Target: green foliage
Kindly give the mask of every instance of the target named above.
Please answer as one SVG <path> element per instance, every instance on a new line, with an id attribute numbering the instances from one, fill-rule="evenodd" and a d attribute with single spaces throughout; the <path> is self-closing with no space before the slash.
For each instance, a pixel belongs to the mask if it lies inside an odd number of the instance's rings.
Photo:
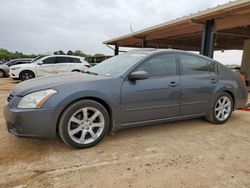
<path id="1" fill-rule="evenodd" d="M 74 51 L 73 55 L 77 56 L 86 57 L 88 55 L 79 50 L 75 50 L 77 51 Z"/>
<path id="2" fill-rule="evenodd" d="M 84 53 L 80 50 L 72 51 L 73 50 L 69 50 L 67 51 L 69 52 L 65 53 L 61 50 L 57 51 L 56 51 L 52 54 L 57 55 L 67 55 L 65 54 L 70 55 L 84 57 L 90 56 Z"/>
<path id="3" fill-rule="evenodd" d="M 34 54 L 29 55 L 21 53 L 22 52 L 16 52 L 18 51 L 14 52 L 15 53 L 9 51 L 5 49 L 1 49 L 0 47 L 0 60 L 10 60 L 20 58 L 33 58 L 37 56 Z"/>
<path id="4" fill-rule="evenodd" d="M 74 55 L 74 54 L 70 49 L 67 53 L 67 55 Z"/>
<path id="5" fill-rule="evenodd" d="M 14 59 L 23 58 L 34 58 L 39 55 L 43 55 L 41 54 L 36 55 L 34 54 L 29 54 L 31 55 L 24 54 L 21 52 L 11 52 L 5 49 L 1 49 L 0 47 L 0 60 L 4 60 L 6 61 Z M 86 58 L 84 59 L 90 63 L 92 62 L 92 57 L 101 57 L 105 55 L 103 54 L 95 54 L 94 56 L 88 55 L 83 52 L 80 50 L 73 51 L 69 49 L 67 53 L 63 52 L 65 51 L 59 50 L 52 53 L 55 55 L 70 55 L 84 57 Z"/>
<path id="6" fill-rule="evenodd" d="M 52 54 L 57 55 L 67 55 L 61 50 L 57 51 L 56 51 Z"/>

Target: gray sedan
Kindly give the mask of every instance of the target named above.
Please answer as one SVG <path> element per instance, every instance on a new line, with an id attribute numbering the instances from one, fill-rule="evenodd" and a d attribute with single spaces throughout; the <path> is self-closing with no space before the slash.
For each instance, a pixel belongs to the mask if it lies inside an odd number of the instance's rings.
<path id="1" fill-rule="evenodd" d="M 141 49 L 132 51 L 109 59 L 93 67 L 86 72 L 40 78 L 23 82 L 17 85 L 11 92 L 7 99 L 4 111 L 8 130 L 17 136 L 40 137 L 52 138 L 58 135 L 66 144 L 78 148 L 85 148 L 97 144 L 105 135 L 108 131 L 115 132 L 120 129 L 131 127 L 199 117 L 204 117 L 214 124 L 223 124 L 228 120 L 233 110 L 244 107 L 247 101 L 247 90 L 243 82 L 233 72 L 214 60 L 198 55 L 182 51 L 170 50 Z"/>

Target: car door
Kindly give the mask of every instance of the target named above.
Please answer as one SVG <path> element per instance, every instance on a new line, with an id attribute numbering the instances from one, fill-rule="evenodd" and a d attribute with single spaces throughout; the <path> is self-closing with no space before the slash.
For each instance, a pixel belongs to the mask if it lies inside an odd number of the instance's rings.
<path id="1" fill-rule="evenodd" d="M 146 79 L 133 81 L 127 78 L 123 83 L 121 90 L 122 124 L 129 124 L 138 123 L 143 121 L 147 121 L 160 119 L 164 118 L 175 117 L 179 115 L 180 101 L 180 79 L 178 75 L 178 71 L 176 59 L 176 55 L 173 53 L 162 53 L 149 58 L 140 64 L 133 72 L 142 70 L 148 73 L 149 77 Z"/>
<path id="2" fill-rule="evenodd" d="M 73 59 L 69 57 L 61 56 L 60 58 L 60 56 L 55 59 L 57 59 L 56 61 L 57 73 L 64 73 L 71 72 L 73 69 L 74 68 Z"/>
<path id="3" fill-rule="evenodd" d="M 216 73 L 215 63 L 205 58 L 194 55 L 186 54 L 179 54 L 179 59 L 181 70 L 181 77 L 180 75 L 181 81 L 181 106 L 180 115 L 184 116 L 189 115 L 199 114 L 206 113 L 210 105 L 209 105 L 213 95 L 213 92 L 218 83 L 218 76 Z"/>
<path id="4" fill-rule="evenodd" d="M 44 59 L 41 62 L 36 65 L 36 69 L 37 75 L 38 77 L 42 76 L 46 76 L 55 74 L 57 73 L 56 64 L 56 57 L 48 57 Z"/>

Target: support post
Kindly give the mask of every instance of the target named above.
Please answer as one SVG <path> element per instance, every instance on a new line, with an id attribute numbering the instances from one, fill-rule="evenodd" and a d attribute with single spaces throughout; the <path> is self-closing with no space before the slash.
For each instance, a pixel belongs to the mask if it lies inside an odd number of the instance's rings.
<path id="1" fill-rule="evenodd" d="M 201 49 L 200 54 L 207 56 L 211 58 L 213 58 L 214 50 L 214 19 L 212 20 L 207 20 L 206 23 L 203 28 L 202 39 L 201 45 Z"/>
<path id="2" fill-rule="evenodd" d="M 145 38 L 144 38 L 142 42 L 142 48 L 147 48 L 147 42 Z"/>
<path id="3" fill-rule="evenodd" d="M 115 56 L 119 54 L 119 46 L 117 45 L 115 45 L 114 54 Z"/>
<path id="4" fill-rule="evenodd" d="M 249 85 L 250 77 L 250 39 L 246 40 L 244 42 L 243 52 L 241 66 L 240 71 L 243 75 L 244 73 L 245 78 L 248 82 Z"/>

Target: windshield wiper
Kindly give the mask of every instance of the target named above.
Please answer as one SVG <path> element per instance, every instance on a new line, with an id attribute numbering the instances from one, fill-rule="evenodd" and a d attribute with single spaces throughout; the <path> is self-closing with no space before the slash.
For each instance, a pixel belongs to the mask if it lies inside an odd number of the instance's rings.
<path id="1" fill-rule="evenodd" d="M 94 72 L 88 71 L 83 70 L 82 73 L 85 73 L 94 75 L 98 75 L 98 74 Z"/>

